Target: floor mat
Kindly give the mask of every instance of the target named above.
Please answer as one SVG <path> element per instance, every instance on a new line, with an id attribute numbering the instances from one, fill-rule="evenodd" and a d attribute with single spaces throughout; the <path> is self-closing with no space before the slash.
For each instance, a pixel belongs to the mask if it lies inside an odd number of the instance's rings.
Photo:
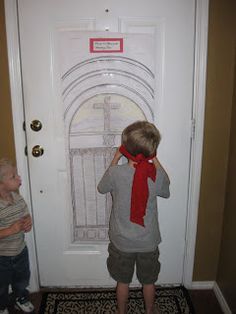
<path id="1" fill-rule="evenodd" d="M 67 313 L 80 314 L 111 314 L 116 312 L 116 295 L 114 289 L 105 289 L 97 290 L 93 289 L 87 290 L 80 289 L 82 290 L 64 291 L 48 291 L 43 293 L 41 305 L 39 314 L 63 314 Z M 194 309 L 188 292 L 182 285 L 177 287 L 156 287 L 156 304 L 160 312 L 160 313 L 171 314 L 179 313 L 188 314 L 195 314 Z M 145 314 L 144 307 L 143 297 L 141 289 L 130 289 L 128 308 L 128 314 Z"/>

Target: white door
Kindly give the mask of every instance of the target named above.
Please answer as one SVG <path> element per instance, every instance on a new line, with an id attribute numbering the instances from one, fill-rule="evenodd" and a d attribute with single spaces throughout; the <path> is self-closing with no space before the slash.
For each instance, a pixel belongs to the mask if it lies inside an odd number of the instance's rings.
<path id="1" fill-rule="evenodd" d="M 147 119 L 154 122 L 160 130 L 163 138 L 158 153 L 161 161 L 168 171 L 171 181 L 171 198 L 167 200 L 158 199 L 159 216 L 162 241 L 160 248 L 162 265 L 158 283 L 182 283 L 185 242 L 191 136 L 191 123 L 193 87 L 194 28 L 195 0 L 131 0 L 127 1 L 87 0 L 44 0 L 38 1 L 18 0 L 20 40 L 27 141 L 36 244 L 41 286 L 106 286 L 114 284 L 106 271 L 107 243 L 107 233 L 110 205 L 110 199 L 96 193 L 96 186 L 115 149 L 119 145 L 121 131 L 130 122 L 140 119 Z M 42 156 L 34 157 L 31 150 L 37 145 L 41 146 L 44 151 Z M 36 132 L 31 124 L 35 120 L 39 120 L 43 127 Z M 35 149 L 35 155 L 40 154 L 40 150 Z"/>

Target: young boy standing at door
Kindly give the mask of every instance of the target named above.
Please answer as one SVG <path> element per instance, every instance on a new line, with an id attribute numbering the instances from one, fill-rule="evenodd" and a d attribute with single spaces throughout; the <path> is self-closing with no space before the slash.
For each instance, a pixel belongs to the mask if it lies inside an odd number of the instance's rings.
<path id="1" fill-rule="evenodd" d="M 0 162 L 0 313 L 8 314 L 9 296 L 9 286 L 11 285 L 16 307 L 26 313 L 30 313 L 34 311 L 34 307 L 28 298 L 28 290 L 26 289 L 29 284 L 30 274 L 28 251 L 24 239 L 24 233 L 30 231 L 32 226 L 32 221 L 26 204 L 22 197 L 17 192 L 21 184 L 21 180 L 11 162 L 5 159 L 1 159 Z"/>
<path id="2" fill-rule="evenodd" d="M 118 313 L 123 314 L 127 312 L 127 306 L 129 291 L 129 285 L 132 280 L 135 264 L 138 279 L 142 285 L 146 311 L 146 314 L 154 313 L 158 313 L 154 306 L 155 298 L 155 285 L 160 269 L 158 245 L 161 241 L 158 222 L 157 209 L 157 195 L 168 199 L 169 195 L 169 180 L 168 176 L 156 157 L 156 151 L 160 141 L 160 133 L 154 125 L 146 121 L 138 121 L 125 128 L 122 134 L 122 145 L 116 152 L 110 166 L 105 173 L 98 185 L 98 190 L 101 194 L 111 192 L 113 203 L 110 220 L 109 231 L 110 244 L 108 248 L 109 256 L 107 260 L 107 264 L 108 270 L 111 276 L 117 283 L 116 291 L 118 307 Z M 128 164 L 118 165 L 118 163 L 123 154 L 128 160 Z"/>

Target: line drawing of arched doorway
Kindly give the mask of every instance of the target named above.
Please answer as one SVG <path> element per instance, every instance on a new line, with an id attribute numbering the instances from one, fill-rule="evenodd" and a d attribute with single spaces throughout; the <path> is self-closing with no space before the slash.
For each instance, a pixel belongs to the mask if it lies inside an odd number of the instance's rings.
<path id="1" fill-rule="evenodd" d="M 71 239 L 72 243 L 100 242 L 108 241 L 108 226 L 111 207 L 111 195 L 99 195 L 96 188 L 99 180 L 110 163 L 116 149 L 120 144 L 121 133 L 126 126 L 135 121 L 140 120 L 153 121 L 154 85 L 154 75 L 149 69 L 134 60 L 113 56 L 93 58 L 75 66 L 67 71 L 67 74 L 62 76 L 65 132 L 68 164 L 69 170 L 72 211 L 72 222 Z M 99 62 L 99 70 L 96 69 Z"/>

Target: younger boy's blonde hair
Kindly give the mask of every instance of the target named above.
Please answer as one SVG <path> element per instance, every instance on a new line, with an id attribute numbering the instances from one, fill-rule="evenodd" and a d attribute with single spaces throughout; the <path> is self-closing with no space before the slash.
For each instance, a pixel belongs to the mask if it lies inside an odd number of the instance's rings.
<path id="1" fill-rule="evenodd" d="M 128 126 L 123 130 L 122 135 L 122 145 L 124 145 L 126 149 L 131 155 L 135 156 L 142 153 L 145 157 L 148 157 L 156 154 L 156 151 L 161 139 L 161 136 L 159 131 L 154 124 L 147 121 L 137 121 Z"/>
<path id="2" fill-rule="evenodd" d="M 6 158 L 1 158 L 0 161 L 0 181 L 2 181 L 4 177 L 4 176 L 6 173 L 7 168 L 12 167 L 13 165 L 11 161 Z"/>

